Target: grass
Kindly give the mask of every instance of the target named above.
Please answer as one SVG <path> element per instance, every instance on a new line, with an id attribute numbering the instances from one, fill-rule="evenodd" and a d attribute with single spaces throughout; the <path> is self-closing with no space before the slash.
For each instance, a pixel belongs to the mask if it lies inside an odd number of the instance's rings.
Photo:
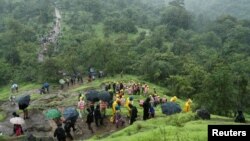
<path id="1" fill-rule="evenodd" d="M 116 132 L 101 134 L 93 136 L 90 140 L 91 141 L 95 140 L 112 141 L 118 140 L 122 141 L 126 140 L 133 141 L 151 141 L 160 140 L 165 141 L 169 140 L 174 141 L 202 141 L 207 140 L 207 126 L 211 124 L 239 124 L 234 122 L 232 118 L 229 118 L 215 115 L 211 115 L 211 120 L 198 120 L 194 113 L 182 113 L 174 115 L 168 116 L 162 114 L 160 106 L 156 107 L 155 111 L 156 113 L 156 117 L 152 119 L 147 120 L 146 122 L 141 120 L 143 111 L 142 107 L 139 106 L 138 99 L 145 99 L 145 97 L 140 95 L 134 95 L 134 105 L 137 107 L 139 120 L 134 123 L 134 124 Z M 149 93 L 152 94 L 153 92 L 153 88 L 156 88 L 157 94 L 162 97 L 166 97 L 169 101 L 170 97 L 165 95 L 168 91 L 166 88 L 155 85 L 155 84 L 144 81 L 139 77 L 129 75 L 125 75 L 122 78 L 118 75 L 114 77 L 109 77 L 102 79 L 97 79 L 90 83 L 85 83 L 77 87 L 72 87 L 67 91 L 62 93 L 62 95 L 69 95 L 77 93 L 84 92 L 89 89 L 95 89 L 99 90 L 103 89 L 104 83 L 117 82 L 122 82 L 126 83 L 132 81 L 139 83 L 145 83 L 149 85 Z M 53 107 L 62 106 L 71 106 L 77 104 L 77 96 L 76 95 L 72 96 L 66 96 L 68 97 L 61 100 L 56 100 L 58 97 L 57 96 L 50 102 L 44 105 L 48 104 Z M 24 93 L 26 91 L 33 90 L 39 88 L 39 85 L 35 84 L 27 84 L 25 85 L 21 85 L 20 93 Z M 10 91 L 8 87 L 4 87 L 4 88 L 0 90 L 1 94 L 0 99 L 7 99 Z M 39 99 L 43 96 L 32 91 L 31 100 Z M 124 116 L 128 113 L 126 107 L 122 107 L 122 113 Z M 177 102 L 183 107 L 184 101 L 178 98 Z M 107 109 L 107 115 L 112 115 L 112 109 Z M 0 112 L 0 121 L 5 118 L 3 113 Z M 249 118 L 249 115 L 246 115 L 246 118 Z M 0 141 L 2 138 L 0 135 Z"/>
<path id="2" fill-rule="evenodd" d="M 136 77 L 131 75 L 126 75 L 122 78 L 118 75 L 113 77 L 108 77 L 104 79 L 98 79 L 91 82 L 92 83 L 87 83 L 83 85 L 76 88 L 70 90 L 71 94 L 73 92 L 84 93 L 86 90 L 91 89 L 95 89 L 99 90 L 103 89 L 102 86 L 103 86 L 107 83 L 119 82 L 123 82 L 127 83 L 133 81 L 137 83 L 141 83 L 142 84 L 146 83 L 149 87 L 149 94 L 153 94 L 153 88 L 156 88 L 157 94 L 162 97 L 166 97 L 169 101 L 171 97 L 165 95 L 168 90 L 168 89 L 161 87 L 152 83 L 146 82 L 148 81 L 143 81 L 140 77 Z M 138 100 L 143 99 L 143 100 L 147 98 L 141 95 L 133 95 L 134 99 L 134 105 L 138 108 L 138 112 L 141 113 L 142 113 L 143 108 L 139 107 L 139 103 Z M 159 105 L 155 110 L 157 114 L 158 112 L 160 117 L 165 115 L 161 114 L 161 109 Z M 177 102 L 182 108 L 184 105 L 184 101 L 180 99 L 178 99 Z M 108 109 L 107 113 L 111 115 L 111 109 Z M 124 97 L 126 98 L 129 96 L 125 93 L 126 96 Z M 125 110 L 127 109 L 123 108 L 121 108 Z"/>
<path id="3" fill-rule="evenodd" d="M 236 124 L 240 123 L 235 123 L 231 118 L 230 122 L 227 118 L 218 116 L 212 116 L 212 120 L 196 120 L 196 117 L 194 113 L 181 113 L 173 115 L 157 118 L 146 121 L 137 121 L 132 125 L 125 128 L 119 131 L 107 136 L 95 136 L 88 140 L 91 141 L 97 140 L 108 141 L 113 141 L 118 140 L 122 141 L 126 140 L 133 141 L 169 141 L 167 140 L 174 141 L 203 141 L 207 140 L 207 131 L 208 125 L 214 124 L 227 125 Z"/>
<path id="4" fill-rule="evenodd" d="M 6 116 L 7 116 L 5 112 L 1 111 L 0 112 L 0 122 L 4 120 L 5 120 Z"/>
<path id="5" fill-rule="evenodd" d="M 27 140 L 27 137 L 24 135 L 16 137 L 3 136 L 0 136 L 0 141 L 22 141 Z"/>
<path id="6" fill-rule="evenodd" d="M 38 84 L 31 83 L 33 84 L 22 83 L 24 84 L 19 84 L 19 91 L 18 93 L 14 93 L 15 96 L 17 96 L 21 94 L 25 94 L 27 90 L 28 91 L 33 89 L 37 89 L 37 91 L 39 87 L 40 89 L 40 85 Z M 9 97 L 11 93 L 10 86 L 6 86 L 0 89 L 1 96 L 0 94 L 0 101 L 4 101 L 8 100 Z"/>

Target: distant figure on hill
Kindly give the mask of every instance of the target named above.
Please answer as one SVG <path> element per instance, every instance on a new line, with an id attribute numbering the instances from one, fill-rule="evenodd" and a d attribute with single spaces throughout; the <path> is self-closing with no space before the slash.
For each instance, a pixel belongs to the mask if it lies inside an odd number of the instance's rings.
<path id="1" fill-rule="evenodd" d="M 176 102 L 177 98 L 176 96 L 173 97 L 169 100 L 172 102 Z"/>
<path id="2" fill-rule="evenodd" d="M 145 120 L 149 119 L 149 115 L 150 103 L 150 98 L 149 97 L 144 101 L 143 106 L 143 120 Z"/>
<path id="3" fill-rule="evenodd" d="M 48 82 L 45 82 L 43 85 L 43 86 L 45 90 L 45 92 L 49 93 L 49 88 L 50 86 Z"/>
<path id="4" fill-rule="evenodd" d="M 18 86 L 15 82 L 13 85 L 12 83 L 11 90 L 12 93 L 17 92 L 18 94 Z"/>
<path id="5" fill-rule="evenodd" d="M 238 115 L 236 117 L 235 122 L 243 123 L 247 122 L 245 120 L 245 118 L 242 111 L 238 111 Z"/>
<path id="6" fill-rule="evenodd" d="M 185 104 L 184 108 L 184 112 L 189 112 L 191 110 L 191 106 L 192 100 L 189 98 Z"/>
<path id="7" fill-rule="evenodd" d="M 15 104 L 16 98 L 12 93 L 9 98 L 9 100 L 11 103 L 11 105 L 15 105 L 16 103 Z"/>

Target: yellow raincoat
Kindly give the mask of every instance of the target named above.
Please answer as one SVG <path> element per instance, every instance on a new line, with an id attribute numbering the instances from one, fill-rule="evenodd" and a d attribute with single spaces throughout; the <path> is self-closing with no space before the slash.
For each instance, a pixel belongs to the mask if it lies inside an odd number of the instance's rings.
<path id="1" fill-rule="evenodd" d="M 177 98 L 176 96 L 173 97 L 169 100 L 172 102 L 176 102 Z"/>
<path id="2" fill-rule="evenodd" d="M 191 106 L 192 100 L 190 99 L 189 98 L 185 104 L 183 112 L 184 111 L 185 112 L 189 112 L 191 110 Z"/>
<path id="3" fill-rule="evenodd" d="M 133 98 L 132 97 L 128 97 L 126 100 L 125 107 L 126 107 L 128 111 L 128 115 L 130 118 L 131 112 L 131 107 L 130 109 L 129 104 L 133 104 Z"/>

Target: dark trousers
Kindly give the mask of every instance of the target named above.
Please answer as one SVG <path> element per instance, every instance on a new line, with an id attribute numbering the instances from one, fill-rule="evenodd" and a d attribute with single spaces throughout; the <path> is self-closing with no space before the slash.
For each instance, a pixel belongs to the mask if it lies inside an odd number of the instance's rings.
<path id="1" fill-rule="evenodd" d="M 95 123 L 97 127 L 101 125 L 103 125 L 103 117 L 98 117 L 96 118 L 95 116 Z M 100 123 L 100 124 L 99 125 L 99 123 Z"/>
<path id="2" fill-rule="evenodd" d="M 66 132 L 66 136 L 70 138 L 72 141 L 73 139 L 73 138 L 71 134 L 69 133 L 71 132 Z"/>

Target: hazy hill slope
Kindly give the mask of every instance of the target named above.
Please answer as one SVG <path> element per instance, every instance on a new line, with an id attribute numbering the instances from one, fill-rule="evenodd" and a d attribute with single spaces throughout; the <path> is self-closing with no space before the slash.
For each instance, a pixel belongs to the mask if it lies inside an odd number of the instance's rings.
<path id="1" fill-rule="evenodd" d="M 187 9 L 197 15 L 201 14 L 204 15 L 205 15 L 213 19 L 221 15 L 226 15 L 228 14 L 236 17 L 242 19 L 249 19 L 250 17 L 250 15 L 248 14 L 250 11 L 250 1 L 248 0 L 187 0 L 185 1 L 186 7 Z"/>

